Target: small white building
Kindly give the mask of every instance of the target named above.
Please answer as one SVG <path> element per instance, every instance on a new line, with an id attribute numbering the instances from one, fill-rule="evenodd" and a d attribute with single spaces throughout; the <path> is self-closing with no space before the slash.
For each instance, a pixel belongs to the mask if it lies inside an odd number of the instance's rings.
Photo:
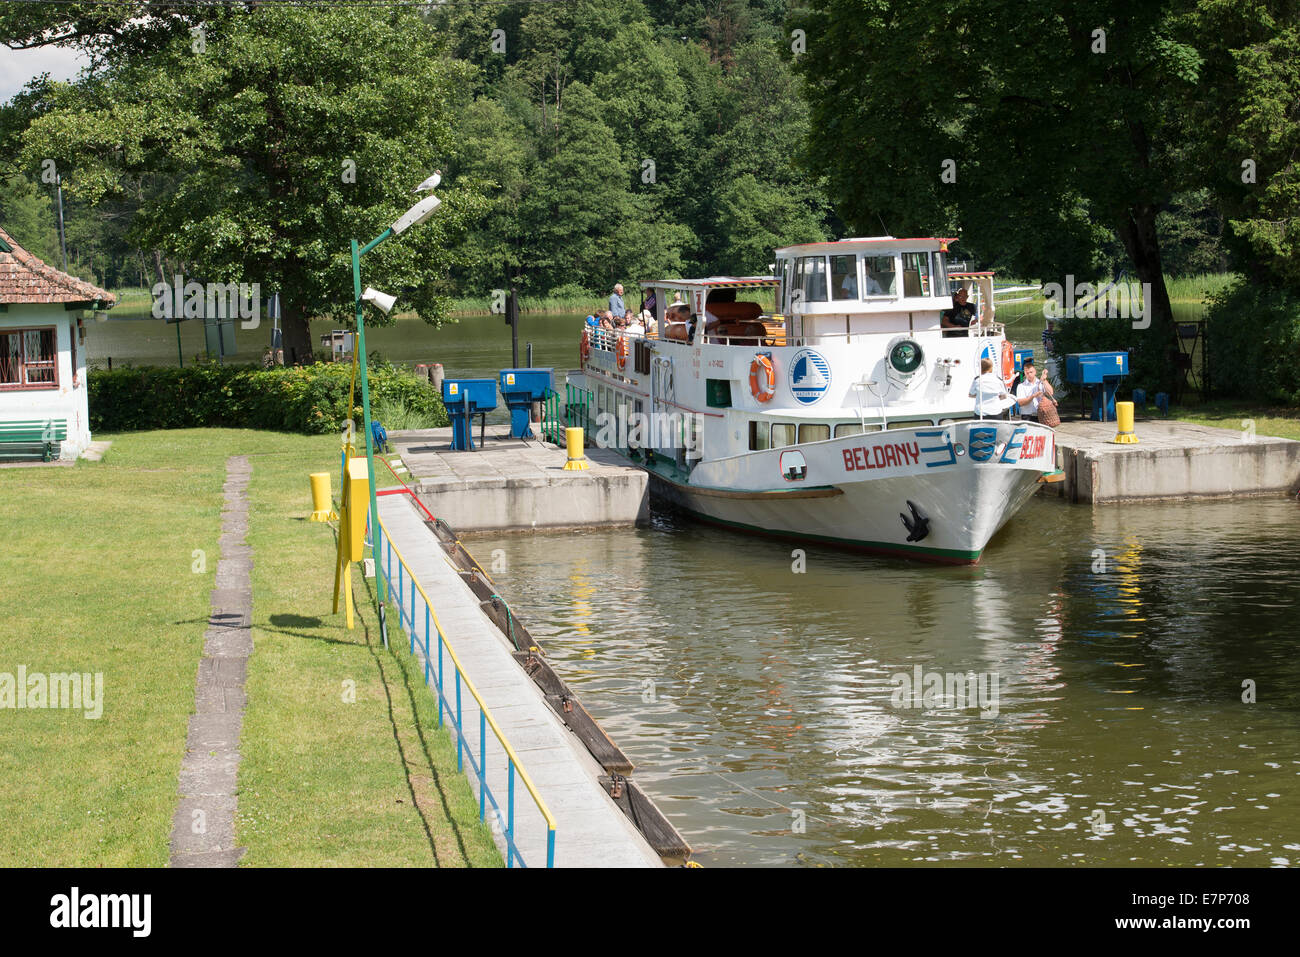
<path id="1" fill-rule="evenodd" d="M 30 453 L 33 438 L 54 438 L 58 457 L 70 460 L 80 455 L 91 442 L 88 413 L 85 340 L 87 310 L 110 308 L 116 301 L 114 295 L 44 263 L 22 248 L 4 229 L 0 227 L 0 460 Z"/>

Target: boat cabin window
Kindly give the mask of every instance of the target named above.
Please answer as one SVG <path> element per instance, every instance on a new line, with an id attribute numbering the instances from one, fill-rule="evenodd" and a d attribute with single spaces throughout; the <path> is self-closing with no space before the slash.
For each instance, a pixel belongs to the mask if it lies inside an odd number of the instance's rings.
<path id="1" fill-rule="evenodd" d="M 799 444 L 803 444 L 827 440 L 830 438 L 830 426 L 826 424 L 801 424 L 798 429 L 798 438 Z"/>
<path id="2" fill-rule="evenodd" d="M 910 420 L 906 421 L 889 421 L 889 428 L 894 429 L 919 428 L 930 427 L 935 424 L 932 420 Z"/>
<path id="3" fill-rule="evenodd" d="M 859 422 L 852 422 L 850 423 L 840 423 L 835 426 L 835 436 L 839 437 L 847 435 L 861 434 L 865 432 L 878 432 L 882 428 L 877 424 L 869 424 L 864 427 L 863 423 Z"/>
<path id="4" fill-rule="evenodd" d="M 933 290 L 930 253 L 926 252 L 914 253 L 906 252 L 902 254 L 905 297 L 926 297 L 934 295 Z"/>
<path id="5" fill-rule="evenodd" d="M 798 301 L 809 302 L 827 302 L 827 266 L 826 257 L 820 256 L 799 257 L 795 262 L 792 296 Z"/>
<path id="6" fill-rule="evenodd" d="M 772 425 L 772 448 L 779 448 L 789 446 L 796 444 L 796 426 L 792 423 L 777 423 Z"/>
<path id="7" fill-rule="evenodd" d="M 892 297 L 896 296 L 896 270 L 895 259 L 891 256 L 863 256 L 863 293 L 861 298 Z"/>
<path id="8" fill-rule="evenodd" d="M 750 420 L 749 425 L 749 450 L 754 451 L 760 451 L 770 448 L 769 426 L 767 422 Z"/>
<path id="9" fill-rule="evenodd" d="M 830 257 L 831 273 L 831 294 L 833 300 L 858 300 L 858 280 L 857 255 L 839 255 Z"/>

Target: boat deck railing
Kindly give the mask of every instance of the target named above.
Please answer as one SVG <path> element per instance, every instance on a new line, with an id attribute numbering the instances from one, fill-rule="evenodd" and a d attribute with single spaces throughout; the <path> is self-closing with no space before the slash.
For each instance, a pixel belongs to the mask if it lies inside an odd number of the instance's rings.
<path id="1" fill-rule="evenodd" d="M 709 334 L 705 336 L 704 343 L 750 347 L 802 347 L 843 343 L 849 344 L 856 340 L 888 334 L 880 332 L 828 333 L 800 336 L 787 336 L 783 328 L 770 325 L 765 336 L 757 336 L 753 334 L 732 336 Z M 592 329 L 590 342 L 593 349 L 616 355 L 620 338 L 629 343 L 640 340 L 674 342 L 689 346 L 690 342 L 651 335 L 631 334 L 616 330 Z M 1004 334 L 1004 325 L 996 322 L 987 326 L 965 330 L 944 330 L 944 338 L 1001 339 Z"/>

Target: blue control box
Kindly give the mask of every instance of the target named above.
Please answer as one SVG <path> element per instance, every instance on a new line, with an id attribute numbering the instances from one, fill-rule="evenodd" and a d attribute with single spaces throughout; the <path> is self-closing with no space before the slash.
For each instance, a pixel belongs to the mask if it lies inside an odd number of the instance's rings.
<path id="1" fill-rule="evenodd" d="M 511 436 L 515 438 L 531 438 L 530 415 L 532 403 L 543 401 L 551 391 L 553 382 L 553 369 L 527 368 L 523 369 L 505 369 L 500 371 L 498 385 L 511 415 Z"/>
<path id="2" fill-rule="evenodd" d="M 1126 351 L 1069 354 L 1066 358 L 1065 378 L 1068 383 L 1091 388 L 1093 395 L 1093 420 L 1098 421 L 1113 421 L 1115 417 L 1115 399 L 1120 382 L 1129 372 L 1129 357 Z"/>
<path id="3" fill-rule="evenodd" d="M 497 392 L 495 379 L 444 379 L 442 389 L 443 401 L 451 420 L 453 431 L 452 450 L 461 451 L 474 449 L 470 419 L 474 414 L 484 414 L 497 408 Z"/>

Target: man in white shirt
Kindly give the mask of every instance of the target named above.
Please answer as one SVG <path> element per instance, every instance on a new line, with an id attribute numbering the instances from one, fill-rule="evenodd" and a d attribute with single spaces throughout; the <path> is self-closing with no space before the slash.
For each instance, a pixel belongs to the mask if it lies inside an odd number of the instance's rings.
<path id="1" fill-rule="evenodd" d="M 1039 396 L 1045 395 L 1049 398 L 1053 396 L 1053 388 L 1048 380 L 1038 378 L 1035 365 L 1032 358 L 1026 358 L 1022 365 L 1025 379 L 1016 389 L 1016 400 L 1022 418 L 1032 421 L 1038 421 L 1039 401 Z"/>
<path id="2" fill-rule="evenodd" d="M 1009 396 L 1005 384 L 999 376 L 994 373 L 992 361 L 986 357 L 981 360 L 981 373 L 972 383 L 969 395 L 975 399 L 975 412 L 982 417 L 999 417 L 1017 401 Z"/>

